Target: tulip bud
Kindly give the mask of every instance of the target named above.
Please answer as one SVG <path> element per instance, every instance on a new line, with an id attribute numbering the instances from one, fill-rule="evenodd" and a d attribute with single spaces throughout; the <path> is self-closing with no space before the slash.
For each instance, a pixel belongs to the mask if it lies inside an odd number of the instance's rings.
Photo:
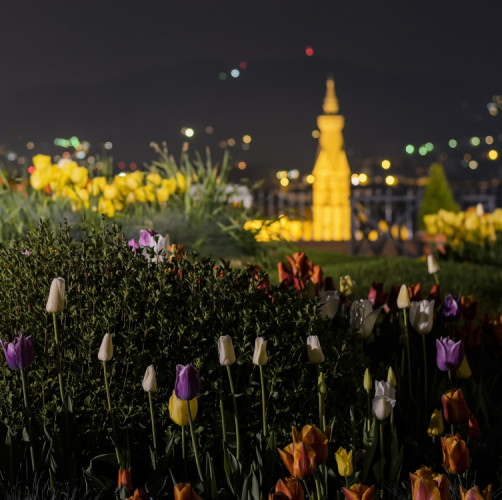
<path id="1" fill-rule="evenodd" d="M 142 386 L 145 392 L 151 392 L 156 390 L 157 388 L 156 373 L 153 365 L 151 365 L 147 367 L 142 384 Z"/>
<path id="2" fill-rule="evenodd" d="M 390 384 L 391 386 L 395 388 L 397 385 L 397 381 L 395 375 L 391 366 L 389 366 L 387 378 L 387 380 Z"/>
<path id="3" fill-rule="evenodd" d="M 218 345 L 219 361 L 222 366 L 229 366 L 236 362 L 236 358 L 235 353 L 231 338 L 228 334 L 224 336 L 220 336 L 218 341 Z"/>
<path id="4" fill-rule="evenodd" d="M 471 377 L 472 376 L 472 372 L 471 370 L 466 356 L 464 355 L 462 362 L 459 367 L 456 371 L 456 374 L 459 379 L 467 379 Z"/>
<path id="5" fill-rule="evenodd" d="M 98 359 L 102 361 L 109 361 L 113 356 L 113 347 L 112 338 L 110 334 L 106 333 L 103 338 L 98 354 Z"/>
<path id="6" fill-rule="evenodd" d="M 327 392 L 327 386 L 324 377 L 324 375 L 321 371 L 318 378 L 318 389 L 320 394 L 325 395 Z"/>
<path id="7" fill-rule="evenodd" d="M 46 306 L 47 312 L 52 313 L 56 313 L 64 311 L 64 302 L 65 280 L 60 277 L 53 279 L 51 285 L 48 300 Z"/>
<path id="8" fill-rule="evenodd" d="M 198 372 L 191 363 L 185 366 L 178 364 L 176 368 L 175 395 L 182 400 L 191 400 L 196 397 L 200 390 L 201 386 L 201 380 Z"/>
<path id="9" fill-rule="evenodd" d="M 427 429 L 427 434 L 431 437 L 436 437 L 441 435 L 444 431 L 444 423 L 442 413 L 440 409 L 435 409 L 431 416 L 430 423 Z"/>
<path id="10" fill-rule="evenodd" d="M 347 276 L 341 276 L 339 282 L 340 293 L 344 295 L 349 296 L 353 294 L 354 292 L 355 284 L 352 279 L 349 275 L 345 275 Z"/>
<path id="11" fill-rule="evenodd" d="M 403 284 L 400 289 L 397 300 L 397 305 L 399 309 L 405 309 L 410 307 L 410 301 L 409 292 L 407 286 Z"/>
<path id="12" fill-rule="evenodd" d="M 199 500 L 201 498 L 189 483 L 177 483 L 174 487 L 174 500 Z"/>
<path id="13" fill-rule="evenodd" d="M 320 343 L 318 337 L 314 335 L 307 338 L 307 349 L 309 361 L 315 364 L 319 364 L 324 362 L 325 358 L 321 348 Z"/>
<path id="14" fill-rule="evenodd" d="M 352 449 L 349 453 L 343 448 L 341 446 L 335 454 L 338 470 L 339 474 L 343 477 L 348 477 L 353 474 L 352 453 Z"/>
<path id="15" fill-rule="evenodd" d="M 263 366 L 267 363 L 268 359 L 266 349 L 267 341 L 262 338 L 264 337 L 257 337 L 255 340 L 255 347 L 253 357 L 253 363 L 259 366 Z"/>
<path id="16" fill-rule="evenodd" d="M 439 272 L 440 268 L 438 263 L 437 260 L 433 254 L 429 254 L 427 257 L 428 272 L 429 274 L 433 274 Z"/>
<path id="17" fill-rule="evenodd" d="M 373 386 L 372 378 L 368 368 L 366 368 L 364 375 L 363 386 L 367 393 L 368 391 L 368 394 L 371 390 Z"/>

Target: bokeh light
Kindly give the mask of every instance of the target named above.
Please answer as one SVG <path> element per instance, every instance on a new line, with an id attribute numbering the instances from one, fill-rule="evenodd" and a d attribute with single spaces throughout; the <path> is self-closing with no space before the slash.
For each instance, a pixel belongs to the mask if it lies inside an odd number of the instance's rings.
<path id="1" fill-rule="evenodd" d="M 225 72 L 220 72 L 218 76 L 219 79 L 223 81 L 227 79 L 227 73 Z"/>
<path id="2" fill-rule="evenodd" d="M 242 170 L 246 169 L 247 165 L 246 162 L 242 161 L 239 161 L 237 165 L 240 170 Z"/>
<path id="3" fill-rule="evenodd" d="M 481 142 L 479 137 L 475 136 L 474 136 L 470 138 L 470 144 L 475 147 L 479 146 L 480 142 Z"/>
<path id="4" fill-rule="evenodd" d="M 450 139 L 448 143 L 449 147 L 453 149 L 457 147 L 458 143 L 455 139 Z"/>
<path id="5" fill-rule="evenodd" d="M 318 139 L 320 136 L 320 131 L 316 129 L 317 130 L 313 130 L 311 134 L 313 138 Z"/>
<path id="6" fill-rule="evenodd" d="M 247 134 L 242 137 L 242 141 L 246 144 L 248 144 L 252 141 L 252 137 L 249 135 Z"/>
<path id="7" fill-rule="evenodd" d="M 384 159 L 381 163 L 381 167 L 385 170 L 389 169 L 391 167 L 391 163 L 388 159 Z"/>
<path id="8" fill-rule="evenodd" d="M 240 75 L 240 71 L 238 69 L 234 68 L 235 69 L 232 69 L 230 73 L 233 78 L 238 78 Z"/>
<path id="9" fill-rule="evenodd" d="M 315 182 L 315 178 L 313 174 L 310 174 L 306 176 L 306 182 L 309 184 L 313 184 Z"/>
<path id="10" fill-rule="evenodd" d="M 235 146 L 236 142 L 237 141 L 233 138 L 229 138 L 228 140 L 227 138 L 227 142 L 228 146 L 232 147 Z"/>
<path id="11" fill-rule="evenodd" d="M 488 158 L 491 160 L 496 160 L 499 156 L 499 152 L 493 149 L 488 152 Z"/>
<path id="12" fill-rule="evenodd" d="M 239 64 L 239 68 L 243 70 L 246 69 L 247 69 L 247 62 L 245 61 L 241 61 Z"/>
<path id="13" fill-rule="evenodd" d="M 213 127 L 208 125 L 208 126 L 205 127 L 205 133 L 209 135 L 213 133 L 214 132 L 214 128 Z"/>
<path id="14" fill-rule="evenodd" d="M 111 150 L 113 146 L 112 142 L 108 141 L 104 143 L 104 149 L 109 150 Z"/>
<path id="15" fill-rule="evenodd" d="M 33 142 L 31 141 L 29 141 L 28 143 L 27 141 L 26 148 L 29 150 L 33 150 L 35 146 Z"/>
<path id="16" fill-rule="evenodd" d="M 423 156 L 427 155 L 428 151 L 426 147 L 425 146 L 421 146 L 418 151 L 421 156 Z"/>
<path id="17" fill-rule="evenodd" d="M 369 179 L 368 178 L 367 174 L 363 173 L 360 173 L 359 176 L 359 180 L 360 184 L 367 184 Z"/>
<path id="18" fill-rule="evenodd" d="M 478 162 L 476 160 L 473 160 L 469 161 L 468 165 L 471 170 L 474 170 L 478 168 Z"/>
<path id="19" fill-rule="evenodd" d="M 194 136 L 194 130 L 191 128 L 185 128 L 184 135 L 189 138 Z"/>
<path id="20" fill-rule="evenodd" d="M 311 56 L 313 56 L 314 52 L 313 48 L 310 45 L 305 48 L 305 54 L 310 57 Z"/>
<path id="21" fill-rule="evenodd" d="M 282 177 L 284 178 L 281 178 L 280 182 L 281 186 L 285 187 L 289 185 L 289 179 L 286 177 Z"/>
<path id="22" fill-rule="evenodd" d="M 287 175 L 290 180 L 295 180 L 299 178 L 299 170 L 297 169 L 293 169 L 289 171 Z"/>
<path id="23" fill-rule="evenodd" d="M 488 146 L 489 145 L 493 144 L 494 140 L 493 136 L 486 136 L 485 138 L 485 142 Z"/>
<path id="24" fill-rule="evenodd" d="M 414 146 L 410 144 L 408 144 L 407 146 L 406 144 L 405 150 L 407 154 L 413 154 L 415 150 Z"/>
<path id="25" fill-rule="evenodd" d="M 396 178 L 394 176 L 390 175 L 385 178 L 385 182 L 388 186 L 392 186 L 396 184 Z"/>
<path id="26" fill-rule="evenodd" d="M 287 177 L 287 171 L 283 170 L 279 170 L 281 171 L 276 172 L 276 177 L 277 179 L 281 179 Z"/>
<path id="27" fill-rule="evenodd" d="M 354 173 L 354 174 L 351 175 L 351 184 L 354 186 L 358 186 L 360 182 L 359 179 L 359 175 Z"/>

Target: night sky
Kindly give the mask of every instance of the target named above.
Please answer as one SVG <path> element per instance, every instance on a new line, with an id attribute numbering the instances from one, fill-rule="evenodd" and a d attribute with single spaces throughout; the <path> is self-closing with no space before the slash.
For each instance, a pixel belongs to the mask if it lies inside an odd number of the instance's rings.
<path id="1" fill-rule="evenodd" d="M 486 108 L 493 96 L 502 94 L 502 71 L 500 25 L 502 18 L 501 1 L 470 2 L 330 1 L 235 0 L 114 2 L 104 1 L 17 0 L 0 5 L 0 157 L 10 150 L 26 155 L 26 142 L 35 142 L 34 154 L 62 152 L 52 144 L 55 137 L 77 136 L 90 142 L 95 153 L 105 141 L 112 141 L 114 161 L 146 163 L 155 157 L 148 143 L 165 140 L 176 157 L 183 142 L 182 127 L 192 127 L 196 133 L 190 140 L 192 152 L 210 146 L 214 160 L 221 156 L 220 141 L 234 138 L 237 143 L 231 150 L 233 161 L 245 161 L 248 167 L 241 174 L 254 178 L 271 176 L 276 170 L 297 168 L 306 175 L 313 166 L 318 142 L 311 135 L 322 108 L 326 76 L 331 73 L 335 79 L 340 108 L 346 122 L 344 133 L 351 168 L 366 169 L 383 158 L 390 158 L 402 173 L 429 164 L 441 155 L 451 176 L 490 178 L 499 174 L 501 162 L 484 162 L 486 134 L 494 137 L 493 148 L 502 150 L 502 113 L 492 117 Z M 404 153 L 405 144 L 419 145 L 431 140 L 436 148 L 428 156 L 408 158 Z M 472 171 L 459 163 L 465 153 L 479 159 L 479 169 Z M 242 150 L 241 139 L 245 133 L 253 137 L 248 150 Z M 472 151 L 470 136 L 480 136 L 483 144 Z M 234 79 L 229 72 L 244 62 L 247 67 Z M 448 140 L 455 137 L 460 145 L 454 153 L 448 149 Z M 313 56 L 306 56 L 306 47 L 312 47 Z M 206 126 L 214 127 L 212 135 L 205 132 Z M 227 80 L 220 80 L 219 73 L 227 73 Z"/>

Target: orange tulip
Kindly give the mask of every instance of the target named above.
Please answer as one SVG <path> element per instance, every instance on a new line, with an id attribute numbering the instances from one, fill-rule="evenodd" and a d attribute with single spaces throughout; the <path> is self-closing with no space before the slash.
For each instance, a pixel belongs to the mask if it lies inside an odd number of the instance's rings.
<path id="1" fill-rule="evenodd" d="M 373 485 L 369 487 L 360 483 L 356 484 L 352 484 L 349 489 L 342 487 L 342 491 L 344 495 L 346 500 L 373 500 L 374 498 L 375 486 Z"/>
<path id="2" fill-rule="evenodd" d="M 118 487 L 119 491 L 123 484 L 126 487 L 128 492 L 132 489 L 132 487 L 131 468 L 130 468 L 123 470 L 124 469 L 119 469 L 118 476 Z"/>
<path id="3" fill-rule="evenodd" d="M 286 498 L 289 500 L 304 500 L 304 492 L 300 482 L 291 476 L 290 478 L 279 479 L 276 485 L 275 490 L 275 494 L 282 496 L 278 496 L 268 497 L 273 499 L 282 498 Z"/>
<path id="4" fill-rule="evenodd" d="M 132 496 L 130 496 L 128 500 L 148 500 L 148 496 L 144 488 L 137 488 Z"/>
<path id="5" fill-rule="evenodd" d="M 316 452 L 315 461 L 317 465 L 325 462 L 328 455 L 328 445 L 330 433 L 329 427 L 324 433 L 314 425 L 305 425 L 300 432 L 294 426 L 292 430 L 293 442 L 297 443 L 302 442 L 313 449 Z"/>
<path id="6" fill-rule="evenodd" d="M 177 483 L 174 487 L 174 500 L 200 500 L 201 498 L 189 483 Z"/>
<path id="7" fill-rule="evenodd" d="M 457 425 L 462 423 L 468 420 L 471 414 L 471 412 L 464 398 L 462 389 L 456 389 L 452 388 L 442 395 L 443 413 L 445 418 L 449 423 Z"/>
<path id="8" fill-rule="evenodd" d="M 450 484 L 448 479 L 445 475 L 434 473 L 431 468 L 423 466 L 414 473 L 415 474 L 410 473 L 410 477 L 412 494 L 412 500 L 450 500 L 451 496 L 450 489 Z"/>
<path id="9" fill-rule="evenodd" d="M 447 471 L 453 474 L 461 474 L 470 467 L 470 460 L 469 451 L 465 443 L 458 434 L 455 436 L 448 434 L 440 439 L 443 453 L 443 464 Z"/>
<path id="10" fill-rule="evenodd" d="M 315 452 L 311 447 L 302 442 L 298 443 L 292 443 L 283 450 L 278 450 L 281 457 L 284 463 L 293 477 L 299 479 L 305 479 L 312 475 L 316 467 Z"/>
<path id="11" fill-rule="evenodd" d="M 479 490 L 478 486 L 474 486 L 474 487 L 468 490 L 462 487 L 460 489 L 460 494 L 461 500 L 491 500 L 492 496 L 492 485 L 490 485 L 481 493 Z"/>

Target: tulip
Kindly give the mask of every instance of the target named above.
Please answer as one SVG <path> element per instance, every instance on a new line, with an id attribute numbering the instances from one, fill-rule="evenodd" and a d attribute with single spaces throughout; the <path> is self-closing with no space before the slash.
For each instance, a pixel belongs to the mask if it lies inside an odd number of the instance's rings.
<path id="1" fill-rule="evenodd" d="M 142 384 L 142 386 L 145 392 L 148 392 L 155 391 L 157 388 L 156 373 L 153 365 L 151 365 L 147 367 Z"/>
<path id="2" fill-rule="evenodd" d="M 480 491 L 478 486 L 475 486 L 467 490 L 463 487 L 460 488 L 460 500 L 492 500 L 492 485 L 490 485 L 484 489 L 482 493 Z"/>
<path id="3" fill-rule="evenodd" d="M 366 338 L 370 337 L 372 331 L 380 310 L 379 308 L 374 310 L 371 301 L 367 299 L 361 299 L 352 303 L 350 310 L 350 323 L 351 329 L 356 331 L 361 337 Z"/>
<path id="4" fill-rule="evenodd" d="M 201 498 L 189 483 L 177 483 L 174 487 L 174 500 L 200 500 Z"/>
<path id="5" fill-rule="evenodd" d="M 200 390 L 201 386 L 201 382 L 200 375 L 191 363 L 185 366 L 177 364 L 176 369 L 175 394 L 178 398 L 186 401 L 191 400 L 196 397 Z"/>
<path id="6" fill-rule="evenodd" d="M 253 357 L 253 363 L 259 366 L 263 366 L 267 364 L 268 358 L 266 349 L 267 341 L 262 338 L 264 337 L 257 337 L 255 340 L 255 345 Z"/>
<path id="7" fill-rule="evenodd" d="M 450 489 L 450 484 L 446 475 L 434 473 L 431 468 L 423 466 L 413 474 L 409 473 L 411 484 L 412 496 L 412 500 L 450 500 L 451 496 Z"/>
<path id="8" fill-rule="evenodd" d="M 131 468 L 130 467 L 126 469 L 119 468 L 118 475 L 118 489 L 120 490 L 123 486 L 125 487 L 127 492 L 129 492 L 132 488 Z"/>
<path id="9" fill-rule="evenodd" d="M 298 443 L 292 443 L 283 450 L 278 450 L 281 457 L 284 463 L 293 477 L 299 479 L 303 480 L 311 476 L 314 472 L 316 467 L 315 452 L 311 447 L 302 442 Z"/>
<path id="10" fill-rule="evenodd" d="M 64 303 L 65 281 L 62 277 L 54 278 L 51 284 L 48 300 L 46 306 L 47 312 L 52 313 L 56 313 L 64 311 Z"/>
<path id="11" fill-rule="evenodd" d="M 372 388 L 373 384 L 371 375 L 368 368 L 366 368 L 364 375 L 363 384 L 364 390 L 365 388 L 366 392 L 370 392 Z"/>
<path id="12" fill-rule="evenodd" d="M 110 334 L 106 333 L 103 338 L 98 354 L 98 360 L 105 362 L 111 360 L 113 356 L 113 347 L 112 338 Z"/>
<path id="13" fill-rule="evenodd" d="M 10 368 L 14 370 L 22 370 L 28 368 L 33 363 L 35 354 L 33 336 L 24 337 L 24 333 L 20 333 L 20 335 L 11 342 L 1 341 L 7 363 Z"/>
<path id="14" fill-rule="evenodd" d="M 444 425 L 443 416 L 441 410 L 435 409 L 432 414 L 428 428 L 427 427 L 427 432 L 430 437 L 436 437 L 441 435 L 444 431 Z"/>
<path id="15" fill-rule="evenodd" d="M 319 301 L 321 316 L 326 319 L 333 319 L 337 312 L 339 305 L 340 300 L 340 296 L 338 292 L 330 290 L 321 292 Z"/>
<path id="16" fill-rule="evenodd" d="M 472 439 L 479 439 L 481 436 L 481 432 L 479 427 L 479 423 L 474 415 L 469 416 L 468 425 L 468 437 Z"/>
<path id="17" fill-rule="evenodd" d="M 393 370 L 391 366 L 389 366 L 387 377 L 387 380 L 394 389 L 397 385 L 397 382 L 396 377 Z"/>
<path id="18" fill-rule="evenodd" d="M 307 338 L 307 349 L 309 360 L 312 363 L 316 364 L 320 364 L 324 362 L 325 358 L 322 350 L 320 344 L 318 337 L 314 335 Z"/>
<path id="19" fill-rule="evenodd" d="M 152 246 L 153 242 L 153 238 L 158 234 L 157 232 L 153 230 L 144 229 L 140 231 L 139 246 L 142 248 Z"/>
<path id="20" fill-rule="evenodd" d="M 355 284 L 352 279 L 349 275 L 345 275 L 347 276 L 341 276 L 339 282 L 340 293 L 344 295 L 349 296 L 353 294 L 354 292 Z"/>
<path id="21" fill-rule="evenodd" d="M 446 420 L 451 424 L 458 425 L 468 420 L 471 414 L 471 412 L 464 398 L 462 389 L 456 389 L 452 388 L 443 394 L 441 398 L 443 407 L 443 413 Z"/>
<path id="22" fill-rule="evenodd" d="M 471 377 L 472 376 L 472 372 L 471 370 L 466 356 L 464 355 L 462 362 L 458 368 L 457 367 L 456 373 L 457 377 L 461 379 L 467 379 Z"/>
<path id="23" fill-rule="evenodd" d="M 448 434 L 440 439 L 443 453 L 443 465 L 448 472 L 454 474 L 461 474 L 470 467 L 470 460 L 469 451 L 465 443 L 458 434 L 455 436 Z"/>
<path id="24" fill-rule="evenodd" d="M 442 315 L 447 319 L 456 320 L 461 316 L 460 297 L 456 299 L 449 293 L 444 300 L 442 311 Z"/>
<path id="25" fill-rule="evenodd" d="M 437 260 L 433 254 L 429 254 L 427 257 L 427 261 L 428 271 L 429 274 L 434 274 L 440 271 L 440 267 L 438 263 Z"/>
<path id="26" fill-rule="evenodd" d="M 300 432 L 294 426 L 292 430 L 293 440 L 294 443 L 298 443 L 302 442 L 309 447 L 313 449 L 316 455 L 315 460 L 317 465 L 326 462 L 328 455 L 328 448 L 330 429 L 325 432 L 322 431 L 314 425 L 305 425 Z"/>
<path id="27" fill-rule="evenodd" d="M 438 368 L 443 371 L 454 370 L 459 369 L 464 357 L 464 348 L 461 340 L 456 342 L 448 337 L 441 337 L 440 339 L 436 339 L 437 355 L 436 359 Z"/>
<path id="28" fill-rule="evenodd" d="M 133 494 L 128 500 L 148 500 L 148 496 L 146 490 L 143 488 L 136 488 Z"/>
<path id="29" fill-rule="evenodd" d="M 395 405 L 396 401 L 395 396 L 396 392 L 389 382 L 379 381 L 375 381 L 375 396 L 372 404 L 373 412 L 378 420 L 385 420 L 390 414 Z"/>
<path id="30" fill-rule="evenodd" d="M 351 485 L 350 488 L 342 487 L 342 491 L 344 495 L 346 500 L 374 500 L 375 486 L 373 485 L 369 487 L 360 483 Z"/>
<path id="31" fill-rule="evenodd" d="M 434 300 L 429 301 L 425 300 L 417 302 L 412 302 L 410 305 L 410 323 L 413 328 L 419 333 L 423 335 L 430 333 L 433 325 L 434 305 Z"/>
<path id="32" fill-rule="evenodd" d="M 407 286 L 403 284 L 400 289 L 397 299 L 397 305 L 399 309 L 406 309 L 410 307 L 410 301 L 409 292 Z"/>
<path id="33" fill-rule="evenodd" d="M 353 474 L 352 451 L 352 449 L 349 453 L 343 448 L 341 446 L 335 454 L 338 469 L 338 473 L 343 477 L 348 477 Z"/>
<path id="34" fill-rule="evenodd" d="M 231 337 L 227 335 L 223 336 L 219 336 L 218 345 L 219 361 L 222 366 L 229 366 L 236 362 L 236 358 L 235 353 Z"/>
<path id="35" fill-rule="evenodd" d="M 279 479 L 276 484 L 275 491 L 276 496 L 272 495 L 270 498 L 276 499 L 280 498 L 284 498 L 290 500 L 304 500 L 304 492 L 301 483 L 297 479 L 290 477 L 282 479 Z"/>
<path id="36" fill-rule="evenodd" d="M 169 400 L 169 411 L 170 417 L 176 424 L 180 426 L 184 426 L 189 424 L 188 413 L 187 407 L 185 402 L 177 397 L 174 390 Z M 197 414 L 198 408 L 198 403 L 197 398 L 193 398 L 190 402 L 190 412 L 193 421 L 195 419 Z"/>

